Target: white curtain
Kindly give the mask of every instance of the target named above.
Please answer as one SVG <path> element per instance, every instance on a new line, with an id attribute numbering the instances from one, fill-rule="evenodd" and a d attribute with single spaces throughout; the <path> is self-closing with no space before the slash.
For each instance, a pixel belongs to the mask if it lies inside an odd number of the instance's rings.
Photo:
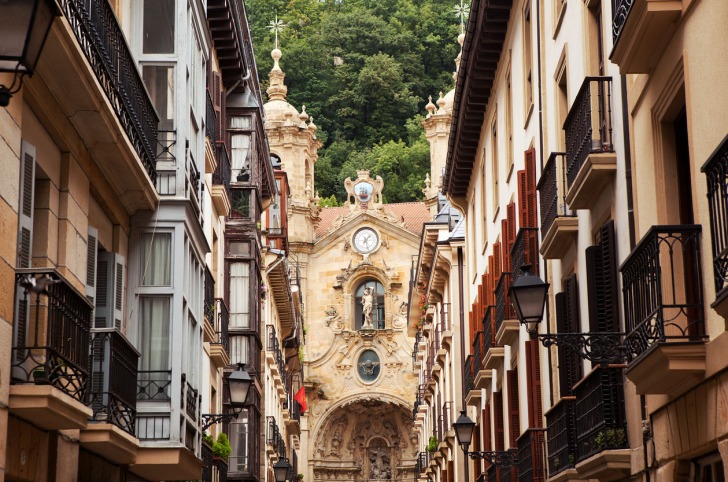
<path id="1" fill-rule="evenodd" d="M 140 297 L 142 324 L 140 345 L 141 357 L 139 370 L 144 371 L 169 371 L 169 337 L 170 301 L 168 297 Z"/>
<path id="2" fill-rule="evenodd" d="M 251 167 L 246 163 L 246 158 L 250 149 L 251 139 L 249 134 L 233 134 L 231 137 L 231 156 L 232 154 L 231 164 L 232 172 L 234 177 L 238 175 L 243 168 L 248 169 Z"/>
<path id="3" fill-rule="evenodd" d="M 142 279 L 141 284 L 148 286 L 171 286 L 171 234 L 162 234 L 158 233 L 154 235 L 150 234 L 144 235 L 143 242 L 142 263 L 141 267 L 142 271 Z"/>
<path id="4" fill-rule="evenodd" d="M 230 327 L 239 328 L 250 328 L 249 312 L 250 300 L 250 271 L 248 262 L 235 262 L 230 265 Z"/>

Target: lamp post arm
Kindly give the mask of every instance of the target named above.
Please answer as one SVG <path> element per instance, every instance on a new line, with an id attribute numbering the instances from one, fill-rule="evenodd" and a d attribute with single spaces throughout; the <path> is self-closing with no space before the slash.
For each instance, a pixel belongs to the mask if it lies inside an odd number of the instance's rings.
<path id="1" fill-rule="evenodd" d="M 511 449 L 506 451 L 486 451 L 466 452 L 469 457 L 474 460 L 487 460 L 492 465 L 499 467 L 511 467 L 517 464 L 517 453 L 515 449 Z"/>
<path id="2" fill-rule="evenodd" d="M 575 353 L 582 358 L 604 366 L 612 364 L 623 364 L 627 360 L 628 350 L 623 340 L 627 333 L 620 332 L 591 332 L 589 333 L 558 333 L 538 334 L 538 338 L 545 347 L 556 346 L 565 348 Z"/>
<path id="3" fill-rule="evenodd" d="M 203 422 L 201 429 L 204 432 L 211 426 L 215 424 L 225 422 L 229 423 L 233 419 L 238 419 L 238 413 L 226 413 L 224 414 L 202 414 L 201 419 Z"/>

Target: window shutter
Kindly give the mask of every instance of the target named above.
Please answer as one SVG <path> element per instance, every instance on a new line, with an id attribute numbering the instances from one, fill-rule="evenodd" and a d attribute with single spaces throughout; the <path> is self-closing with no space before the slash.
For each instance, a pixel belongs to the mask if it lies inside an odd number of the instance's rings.
<path id="1" fill-rule="evenodd" d="M 31 268 L 32 246 L 33 215 L 34 211 L 33 201 L 34 199 L 34 178 L 36 151 L 35 146 L 23 141 L 21 151 L 19 211 L 17 262 L 17 268 Z"/>
<path id="2" fill-rule="evenodd" d="M 602 268 L 601 257 L 601 250 L 599 246 L 591 246 L 586 248 L 585 252 L 586 256 L 586 269 L 587 279 L 589 322 L 590 331 L 595 332 L 603 331 L 601 328 L 600 311 L 599 306 L 602 296 L 599 292 L 600 278 L 599 272 Z"/>
<path id="3" fill-rule="evenodd" d="M 94 328 L 102 328 L 115 327 L 122 330 L 123 325 L 123 301 L 125 272 L 124 274 L 125 259 L 120 254 L 105 252 L 98 253 L 96 287 L 96 312 L 94 323 Z"/>
<path id="4" fill-rule="evenodd" d="M 539 344 L 538 340 L 527 340 L 526 345 L 527 379 L 528 383 L 527 385 L 529 405 L 529 428 L 541 428 L 543 422 L 542 395 L 542 391 L 540 373 L 540 359 Z"/>
<path id="5" fill-rule="evenodd" d="M 88 226 L 87 247 L 87 258 L 86 281 L 86 296 L 95 306 L 96 290 L 96 279 L 98 243 L 98 231 L 95 227 Z"/>
<path id="6" fill-rule="evenodd" d="M 491 402 L 487 403 L 482 411 L 482 420 L 484 437 L 483 438 L 484 443 L 483 446 L 483 450 L 488 451 L 493 450 L 492 446 L 491 437 L 491 420 L 490 407 L 490 403 Z"/>
<path id="7" fill-rule="evenodd" d="M 575 333 L 580 332 L 578 296 L 578 292 L 576 275 L 572 275 L 564 281 L 564 291 L 555 296 L 557 316 L 557 330 L 561 333 Z M 582 377 L 583 372 L 581 360 L 579 356 L 571 350 L 566 347 L 559 347 L 558 352 L 559 368 L 560 390 L 561 396 L 569 395 L 573 395 L 573 387 Z"/>
<path id="8" fill-rule="evenodd" d="M 501 222 L 501 237 L 502 249 L 501 272 L 510 269 L 511 262 L 510 261 L 510 252 L 509 239 L 508 220 L 504 218 Z"/>
<path id="9" fill-rule="evenodd" d="M 503 393 L 499 391 L 493 393 L 494 428 L 495 436 L 495 450 L 500 451 L 505 450 L 504 418 L 503 409 Z"/>
<path id="10" fill-rule="evenodd" d="M 516 442 L 520 435 L 519 399 L 518 394 L 518 374 L 517 369 L 507 370 L 508 396 L 509 419 L 510 445 L 511 448 L 517 448 L 517 444 Z"/>
<path id="11" fill-rule="evenodd" d="M 524 152 L 525 176 L 526 210 L 527 227 L 538 227 L 538 222 L 536 188 L 536 153 L 534 148 L 530 148 Z"/>
<path id="12" fill-rule="evenodd" d="M 495 289 L 495 282 L 500 276 L 502 269 L 502 261 L 501 257 L 502 253 L 501 246 L 501 241 L 494 243 L 494 248 L 493 253 L 495 270 L 493 272 L 493 276 L 494 284 L 493 289 Z"/>
<path id="13" fill-rule="evenodd" d="M 613 220 L 609 221 L 600 228 L 600 241 L 599 246 L 601 250 L 601 268 L 598 273 L 600 280 L 598 294 L 601 294 L 601 303 L 602 309 L 599 318 L 604 320 L 600 325 L 600 329 L 609 332 L 619 332 L 620 328 L 617 305 L 617 274 L 616 251 L 616 240 Z"/>
<path id="14" fill-rule="evenodd" d="M 528 195 L 527 191 L 526 174 L 526 170 L 517 171 L 518 208 L 519 226 L 521 228 L 528 226 L 529 216 Z"/>
<path id="15" fill-rule="evenodd" d="M 511 202 L 511 203 L 507 205 L 508 237 L 508 252 L 510 252 L 515 242 L 516 234 L 516 208 L 515 203 Z M 505 268 L 510 267 L 510 259 L 509 262 Z"/>

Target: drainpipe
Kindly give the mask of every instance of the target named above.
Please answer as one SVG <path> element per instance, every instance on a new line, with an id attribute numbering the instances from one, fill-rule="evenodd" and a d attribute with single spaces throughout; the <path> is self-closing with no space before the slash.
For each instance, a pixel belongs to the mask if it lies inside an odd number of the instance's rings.
<path id="1" fill-rule="evenodd" d="M 465 316 L 464 311 L 464 295 L 463 252 L 462 247 L 457 247 L 458 267 L 458 279 L 459 291 L 458 295 L 459 305 L 460 338 L 461 363 L 464 363 L 466 355 L 465 354 L 465 344 L 464 339 L 465 335 L 464 324 L 464 320 Z M 467 457 L 466 455 L 464 458 L 464 480 L 469 481 L 469 465 Z M 465 396 L 464 387 L 461 387 L 462 405 L 465 410 Z"/>

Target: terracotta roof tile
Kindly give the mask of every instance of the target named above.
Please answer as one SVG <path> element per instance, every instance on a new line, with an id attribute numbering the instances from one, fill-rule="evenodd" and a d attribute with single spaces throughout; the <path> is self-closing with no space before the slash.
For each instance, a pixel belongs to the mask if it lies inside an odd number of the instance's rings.
<path id="1" fill-rule="evenodd" d="M 396 216 L 404 221 L 405 227 L 407 230 L 416 234 L 421 234 L 423 223 L 433 220 L 429 210 L 423 202 L 408 202 L 404 203 L 384 204 L 384 209 L 389 211 Z M 316 237 L 319 239 L 323 237 L 331 227 L 336 219 L 347 214 L 349 209 L 347 206 L 323 208 L 320 213 L 320 221 L 316 229 Z"/>

